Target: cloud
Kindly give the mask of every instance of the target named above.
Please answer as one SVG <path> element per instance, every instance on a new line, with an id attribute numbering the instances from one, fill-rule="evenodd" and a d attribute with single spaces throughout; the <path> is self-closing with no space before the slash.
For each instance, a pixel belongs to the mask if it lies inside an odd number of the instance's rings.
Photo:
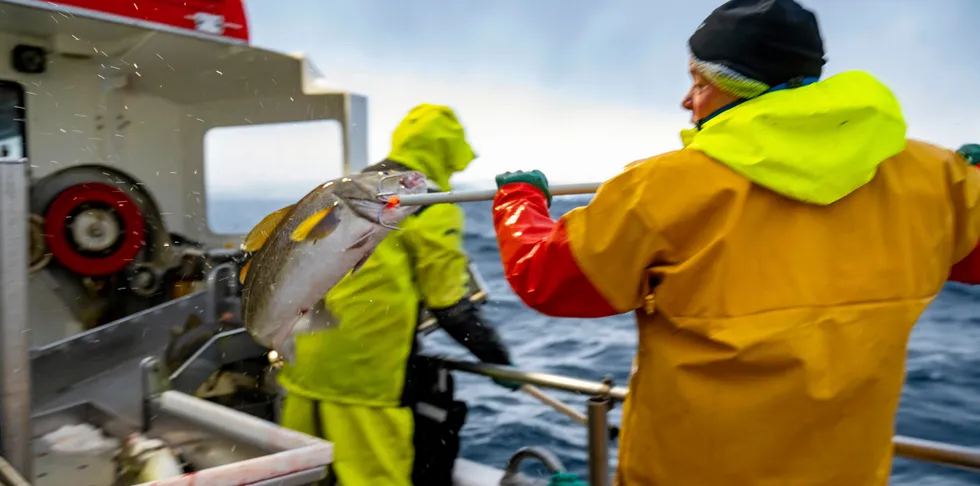
<path id="1" fill-rule="evenodd" d="M 630 161 L 680 147 L 677 131 L 685 126 L 687 115 L 678 107 L 673 114 L 564 97 L 534 86 L 513 84 L 474 75 L 448 79 L 403 71 L 374 74 L 364 70 L 349 70 L 350 74 L 338 75 L 339 84 L 357 87 L 370 97 L 371 140 L 370 154 L 374 160 L 385 156 L 390 146 L 390 132 L 411 107 L 421 102 L 445 104 L 455 109 L 479 158 L 458 180 L 489 180 L 502 170 L 535 168 L 545 171 L 555 182 L 582 182 L 611 177 Z"/>
<path id="2" fill-rule="evenodd" d="M 370 96 L 370 157 L 373 162 L 386 156 L 391 130 L 410 108 L 420 102 L 444 103 L 456 109 L 481 157 L 456 181 L 489 184 L 494 174 L 510 169 L 539 168 L 556 182 L 592 181 L 609 177 L 630 161 L 679 147 L 678 130 L 688 125 L 687 116 L 677 105 L 687 86 L 685 43 L 693 27 L 722 0 L 612 0 L 600 4 L 549 0 L 504 0 L 463 4 L 452 0 L 401 1 L 292 0 L 289 10 L 272 0 L 248 1 L 254 44 L 284 51 L 306 51 L 332 82 Z M 980 11 L 980 5 L 971 0 L 924 3 L 906 0 L 870 0 L 864 1 L 802 0 L 817 13 L 828 54 L 827 76 L 849 69 L 867 69 L 889 85 L 904 105 L 910 136 L 952 147 L 978 141 L 980 101 L 974 94 L 980 67 L 968 61 L 980 55 L 971 21 Z M 223 188 L 269 185 L 262 171 L 247 169 L 239 159 L 240 170 L 222 177 Z M 308 147 L 305 134 L 283 132 L 273 145 L 294 148 L 288 155 L 308 165 L 318 155 L 310 148 L 299 154 L 294 147 Z M 293 184 L 291 177 L 309 172 L 298 164 L 284 171 L 283 184 Z M 239 149 L 239 157 L 259 152 Z"/>
<path id="3" fill-rule="evenodd" d="M 540 169 L 555 183 L 598 181 L 610 177 L 631 161 L 681 147 L 677 131 L 688 125 L 686 113 L 678 106 L 672 114 L 564 97 L 533 86 L 514 84 L 475 75 L 461 75 L 450 79 L 405 71 L 370 70 L 363 66 L 346 66 L 327 78 L 331 84 L 357 87 L 357 91 L 369 97 L 369 157 L 372 162 L 383 159 L 389 151 L 391 131 L 412 107 L 422 102 L 445 104 L 455 109 L 479 158 L 454 180 L 458 182 L 491 183 L 494 175 L 505 170 Z M 269 129 L 249 127 L 236 135 L 236 129 L 214 130 L 209 134 L 208 163 L 220 167 L 210 172 L 222 174 L 207 182 L 225 192 L 232 192 L 236 186 L 253 190 L 270 184 L 269 161 L 276 160 L 275 185 L 290 188 L 316 177 L 336 177 L 340 173 L 324 171 L 324 163 L 341 166 L 330 142 L 339 143 L 339 138 L 325 134 L 323 127 L 291 125 Z"/>

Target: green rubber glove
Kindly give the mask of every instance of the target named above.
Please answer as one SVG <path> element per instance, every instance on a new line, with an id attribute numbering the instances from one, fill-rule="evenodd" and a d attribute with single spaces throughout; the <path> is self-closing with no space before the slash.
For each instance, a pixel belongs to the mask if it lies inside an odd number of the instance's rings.
<path id="1" fill-rule="evenodd" d="M 518 390 L 524 384 L 504 379 L 492 378 L 492 381 L 499 386 L 506 388 L 512 391 Z M 499 363 L 499 365 L 509 367 L 514 367 L 513 363 L 508 360 L 508 363 Z"/>
<path id="2" fill-rule="evenodd" d="M 970 165 L 976 165 L 980 164 L 980 144 L 963 144 L 957 151 L 960 155 L 964 157 Z"/>
<path id="3" fill-rule="evenodd" d="M 527 172 L 521 171 L 511 172 L 507 172 L 497 175 L 495 179 L 498 189 L 508 184 L 515 183 L 524 183 L 531 184 L 542 192 L 545 195 L 549 208 L 551 203 L 552 197 L 548 188 L 548 182 L 546 177 L 540 170 L 534 170 Z"/>
<path id="4" fill-rule="evenodd" d="M 517 391 L 523 385 L 522 383 L 506 380 L 493 378 L 493 382 L 499 386 L 506 388 L 512 391 Z"/>

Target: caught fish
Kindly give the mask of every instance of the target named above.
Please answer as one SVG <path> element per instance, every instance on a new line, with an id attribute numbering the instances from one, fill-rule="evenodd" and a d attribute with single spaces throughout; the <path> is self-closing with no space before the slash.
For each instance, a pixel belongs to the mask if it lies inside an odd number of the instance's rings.
<path id="1" fill-rule="evenodd" d="M 147 438 L 135 432 L 127 438 L 122 447 L 115 457 L 116 469 L 116 479 L 113 486 L 127 486 L 152 482 L 170 478 L 178 477 L 184 474 L 184 470 L 174 451 L 160 440 Z"/>
<path id="2" fill-rule="evenodd" d="M 311 311 L 305 313 L 298 321 L 288 336 L 279 353 L 281 360 L 287 363 L 293 363 L 296 350 L 296 336 L 307 333 L 329 329 L 336 327 L 339 322 L 336 318 L 326 307 L 325 300 L 321 298 L 317 302 Z"/>
<path id="3" fill-rule="evenodd" d="M 255 252 L 239 274 L 242 285 L 242 315 L 246 329 L 259 344 L 280 352 L 296 325 L 323 296 L 347 274 L 360 268 L 394 226 L 416 211 L 417 207 L 390 204 L 379 195 L 398 196 L 425 193 L 428 189 L 426 177 L 415 170 L 390 174 L 379 172 L 361 173 L 333 180 L 319 186 L 293 205 L 285 207 L 267 216 L 246 236 L 242 249 L 246 253 Z"/>

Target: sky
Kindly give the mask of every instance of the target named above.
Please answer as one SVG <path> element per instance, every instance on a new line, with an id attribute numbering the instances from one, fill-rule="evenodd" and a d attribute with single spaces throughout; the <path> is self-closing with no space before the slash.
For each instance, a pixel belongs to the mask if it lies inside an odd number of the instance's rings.
<path id="1" fill-rule="evenodd" d="M 246 0 L 253 45 L 280 51 L 305 53 L 332 84 L 369 96 L 369 156 L 372 162 L 385 158 L 392 130 L 413 105 L 424 102 L 449 105 L 456 111 L 479 158 L 453 182 L 491 187 L 493 176 L 505 170 L 541 169 L 553 183 L 599 181 L 612 176 L 633 160 L 680 148 L 679 131 L 690 126 L 689 115 L 679 104 L 689 85 L 687 38 L 721 0 L 605 0 L 598 2 L 563 0 L 356 0 Z M 980 142 L 980 35 L 973 29 L 980 7 L 976 0 L 800 0 L 818 16 L 827 55 L 824 77 L 854 68 L 869 71 L 890 86 L 904 107 L 910 136 L 954 148 L 966 142 Z M 337 134 L 321 137 L 316 129 L 276 130 L 262 137 L 226 137 L 223 143 L 243 147 L 242 141 L 277 140 L 277 146 L 292 145 L 286 164 L 309 164 L 338 142 Z M 225 189 L 269 182 L 263 169 L 242 170 L 243 161 L 234 161 L 239 173 L 223 180 Z"/>

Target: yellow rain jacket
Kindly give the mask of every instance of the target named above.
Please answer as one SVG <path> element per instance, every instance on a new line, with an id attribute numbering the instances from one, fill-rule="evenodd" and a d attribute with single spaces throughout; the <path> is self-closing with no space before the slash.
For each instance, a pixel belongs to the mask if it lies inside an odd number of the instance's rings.
<path id="1" fill-rule="evenodd" d="M 296 362 L 284 367 L 278 381 L 288 391 L 282 419 L 283 425 L 316 435 L 319 428 L 336 446 L 334 469 L 345 486 L 407 485 L 412 465 L 412 411 L 401 402 L 408 360 L 413 348 L 420 303 L 429 308 L 445 308 L 464 298 L 467 282 L 467 259 L 462 247 L 464 223 L 463 211 L 454 204 L 432 205 L 401 222 L 402 231 L 391 231 L 361 268 L 338 283 L 325 297 L 327 307 L 340 323 L 336 328 L 296 336 Z M 426 104 L 415 107 L 394 131 L 388 159 L 425 174 L 440 189 L 448 191 L 450 175 L 466 168 L 475 157 L 453 112 L 447 107 Z"/>
<path id="2" fill-rule="evenodd" d="M 495 222 L 509 281 L 525 302 L 554 316 L 605 315 L 636 311 L 639 345 L 623 420 L 617 481 L 624 486 L 877 486 L 887 485 L 891 467 L 893 424 L 903 382 L 907 340 L 914 323 L 947 281 L 951 266 L 969 254 L 980 238 L 980 173 L 951 151 L 905 138 L 906 128 L 898 102 L 887 88 L 864 72 L 847 72 L 807 86 L 768 93 L 717 115 L 700 129 L 683 133 L 686 148 L 637 162 L 603 185 L 589 205 L 573 210 L 543 233 L 544 222 L 532 232 L 529 213 L 543 213 L 544 198 L 527 185 L 504 186 L 495 201 Z M 547 286 L 548 275 L 564 274 L 562 286 Z M 518 233 L 544 235 L 519 243 Z"/>

